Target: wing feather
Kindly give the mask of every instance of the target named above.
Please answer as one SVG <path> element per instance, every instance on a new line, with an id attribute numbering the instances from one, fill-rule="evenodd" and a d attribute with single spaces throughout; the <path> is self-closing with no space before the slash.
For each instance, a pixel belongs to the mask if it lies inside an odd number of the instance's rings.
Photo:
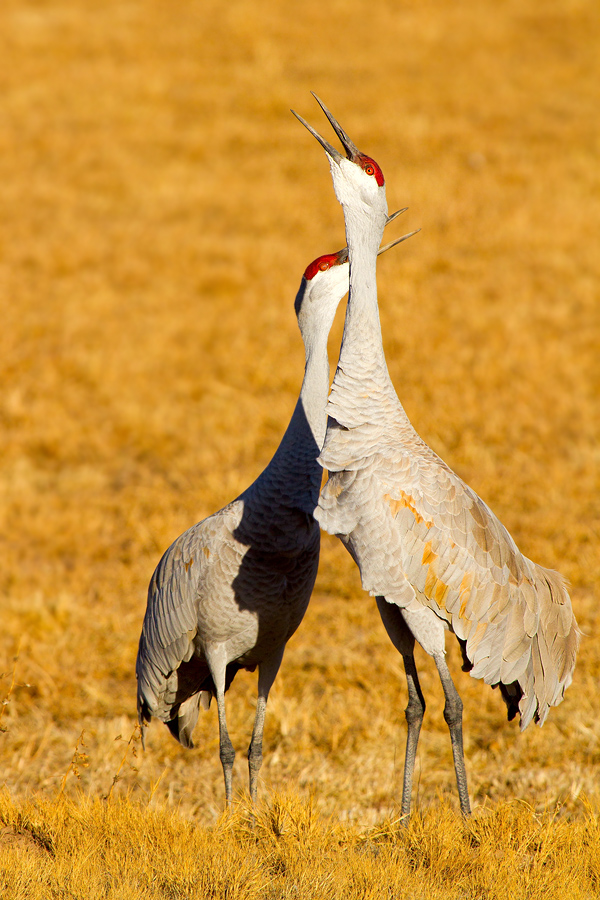
<path id="1" fill-rule="evenodd" d="M 138 682 L 138 709 L 141 720 L 148 721 L 153 715 L 165 722 L 172 718 L 174 705 L 180 697 L 180 666 L 192 660 L 198 621 L 198 600 L 207 584 L 218 585 L 231 584 L 232 573 L 239 567 L 244 550 L 232 537 L 242 511 L 231 505 L 190 528 L 174 541 L 159 562 L 149 585 L 147 606 L 139 644 L 136 671 Z M 195 679 L 201 681 L 209 675 L 207 668 L 196 661 Z M 190 724 L 194 708 L 192 703 L 186 710 L 186 721 Z M 181 675 L 190 675 L 187 669 Z"/>
<path id="2" fill-rule="evenodd" d="M 370 424 L 361 428 L 358 441 L 355 432 L 339 430 L 327 441 L 321 456 L 333 470 L 319 500 L 320 525 L 341 536 L 359 566 L 364 589 L 387 598 L 399 584 L 394 603 L 408 607 L 416 598 L 446 621 L 460 639 L 466 641 L 466 653 L 473 666 L 471 674 L 491 684 L 519 682 L 522 728 L 533 718 L 543 722 L 549 706 L 559 703 L 571 679 L 580 635 L 562 577 L 533 563 L 521 554 L 509 533 L 489 508 L 414 432 L 390 429 L 387 434 Z M 334 471 L 342 459 L 345 468 Z"/>

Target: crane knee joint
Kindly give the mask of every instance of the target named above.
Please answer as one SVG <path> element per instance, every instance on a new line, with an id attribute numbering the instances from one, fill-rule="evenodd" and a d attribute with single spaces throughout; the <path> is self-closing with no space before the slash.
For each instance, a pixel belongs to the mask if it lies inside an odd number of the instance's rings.
<path id="1" fill-rule="evenodd" d="M 232 768 L 234 763 L 235 755 L 235 751 L 232 745 L 225 745 L 220 748 L 220 758 L 223 768 Z"/>
<path id="2" fill-rule="evenodd" d="M 463 704 L 458 694 L 456 697 L 446 702 L 443 715 L 447 725 L 451 728 L 462 724 Z"/>
<path id="3" fill-rule="evenodd" d="M 248 753 L 248 760 L 250 769 L 257 772 L 261 768 L 263 760 L 263 754 L 261 749 L 255 749 L 250 746 Z"/>
<path id="4" fill-rule="evenodd" d="M 411 725 L 422 723 L 425 711 L 425 704 L 417 701 L 410 701 L 405 710 L 405 717 L 408 724 Z"/>

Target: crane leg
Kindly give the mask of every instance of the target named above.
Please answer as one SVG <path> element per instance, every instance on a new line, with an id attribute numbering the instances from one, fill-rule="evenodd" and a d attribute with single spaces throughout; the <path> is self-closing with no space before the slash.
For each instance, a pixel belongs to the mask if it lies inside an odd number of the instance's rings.
<path id="1" fill-rule="evenodd" d="M 262 749 L 264 723 L 267 703 L 270 690 L 277 674 L 283 657 L 284 645 L 259 664 L 258 687 L 258 694 L 254 726 L 251 740 L 248 751 L 249 779 L 249 787 L 252 803 L 256 803 L 258 775 L 261 767 L 263 758 Z"/>
<path id="2" fill-rule="evenodd" d="M 408 694 L 408 704 L 405 711 L 407 723 L 407 735 L 401 811 L 403 817 L 408 819 L 410 811 L 413 779 L 417 748 L 422 723 L 426 706 L 419 681 L 414 658 L 414 648 L 415 640 L 399 608 L 385 600 L 381 595 L 376 600 L 382 621 L 393 644 L 402 655 L 407 680 Z"/>
<path id="3" fill-rule="evenodd" d="M 462 719 L 463 705 L 452 679 L 443 653 L 435 653 L 434 658 L 440 677 L 445 697 L 444 717 L 450 731 L 451 740 L 457 784 L 460 805 L 463 816 L 467 816 L 471 814 L 464 757 L 462 727 Z"/>
<path id="4" fill-rule="evenodd" d="M 403 788 L 401 812 L 403 817 L 409 818 L 410 812 L 413 778 L 418 740 L 425 710 L 425 703 L 420 685 L 413 654 L 403 656 L 408 689 L 408 704 L 405 711 L 407 723 L 407 736 Z"/>
<path id="5" fill-rule="evenodd" d="M 227 662 L 223 646 L 218 645 L 206 650 L 205 655 L 215 686 L 219 726 L 219 751 L 224 777 L 226 801 L 227 808 L 231 808 L 232 802 L 232 773 L 235 756 L 235 751 L 230 739 L 227 728 L 225 708 L 225 686 L 226 666 Z"/>

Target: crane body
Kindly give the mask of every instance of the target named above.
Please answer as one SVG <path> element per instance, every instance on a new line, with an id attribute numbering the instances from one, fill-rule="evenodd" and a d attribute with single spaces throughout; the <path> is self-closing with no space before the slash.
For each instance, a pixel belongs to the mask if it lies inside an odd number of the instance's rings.
<path id="1" fill-rule="evenodd" d="M 265 470 L 236 500 L 184 532 L 165 552 L 151 579 L 136 665 L 139 719 L 143 728 L 155 715 L 185 747 L 192 747 L 192 734 L 201 706 L 207 709 L 213 696 L 217 699 L 221 755 L 227 803 L 231 803 L 234 750 L 227 730 L 224 696 L 239 669 L 258 670 L 258 695 L 254 728 L 248 753 L 250 795 L 256 798 L 258 772 L 262 761 L 262 736 L 268 695 L 282 660 L 285 645 L 303 619 L 314 584 L 319 560 L 320 530 L 313 516 L 321 484 L 322 471 L 318 458 L 326 428 L 325 408 L 329 383 L 327 339 L 339 303 L 348 288 L 347 250 L 317 258 L 306 270 L 294 304 L 305 349 L 305 374 L 296 407 L 278 449 Z"/>
<path id="2" fill-rule="evenodd" d="M 402 813 L 409 816 L 416 749 L 425 706 L 414 660 L 415 639 L 434 659 L 445 695 L 444 715 L 450 731 L 461 811 L 470 813 L 462 738 L 462 704 L 445 660 L 445 631 L 454 632 L 461 646 L 465 671 L 500 689 L 511 719 L 519 712 L 522 730 L 533 720 L 543 723 L 550 707 L 560 703 L 571 679 L 580 636 L 563 577 L 528 560 L 491 510 L 417 434 L 400 403 L 388 372 L 383 348 L 377 301 L 376 258 L 387 213 L 384 178 L 378 164 L 359 151 L 321 101 L 317 99 L 345 148 L 345 157 L 298 116 L 327 151 L 335 192 L 343 208 L 350 261 L 350 290 L 339 360 L 327 407 L 328 425 L 320 462 L 329 474 L 314 515 L 325 530 L 339 537 L 359 567 L 363 588 L 375 597 L 383 624 L 403 659 L 408 683 L 407 734 Z"/>

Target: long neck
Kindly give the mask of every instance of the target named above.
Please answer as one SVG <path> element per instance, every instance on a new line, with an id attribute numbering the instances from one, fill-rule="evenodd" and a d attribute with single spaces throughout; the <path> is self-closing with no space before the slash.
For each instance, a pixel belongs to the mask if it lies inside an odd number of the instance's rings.
<path id="1" fill-rule="evenodd" d="M 345 208 L 346 236 L 349 250 L 350 272 L 350 289 L 340 357 L 340 364 L 353 360 L 357 354 L 364 358 L 365 340 L 369 351 L 368 356 L 375 362 L 384 359 L 383 354 L 377 296 L 376 267 L 377 251 L 381 241 L 383 230 L 373 218 L 365 215 L 357 215 Z"/>
<path id="2" fill-rule="evenodd" d="M 326 405 L 329 386 L 329 367 L 327 351 L 327 340 L 331 321 L 328 327 L 307 327 L 302 332 L 305 348 L 305 372 L 298 400 L 288 426 L 277 450 L 268 466 L 254 484 L 262 493 L 269 484 L 277 491 L 277 502 L 295 506 L 311 514 L 317 502 L 320 487 L 322 470 L 317 460 L 324 440 L 326 427 Z"/>
<path id="3" fill-rule="evenodd" d="M 305 372 L 298 400 L 289 424 L 277 452 L 292 450 L 295 457 L 316 459 L 325 435 L 326 425 L 325 409 L 329 387 L 329 366 L 327 350 L 328 329 L 315 330 L 303 334 L 305 349 Z"/>
<path id="4" fill-rule="evenodd" d="M 350 289 L 339 361 L 329 401 L 328 414 L 346 427 L 354 427 L 369 419 L 373 411 L 373 400 L 383 393 L 395 396 L 388 372 L 383 347 L 377 300 L 376 267 L 377 253 L 385 224 L 385 216 L 367 208 L 357 211 L 344 207 L 347 240 L 350 263 Z"/>

